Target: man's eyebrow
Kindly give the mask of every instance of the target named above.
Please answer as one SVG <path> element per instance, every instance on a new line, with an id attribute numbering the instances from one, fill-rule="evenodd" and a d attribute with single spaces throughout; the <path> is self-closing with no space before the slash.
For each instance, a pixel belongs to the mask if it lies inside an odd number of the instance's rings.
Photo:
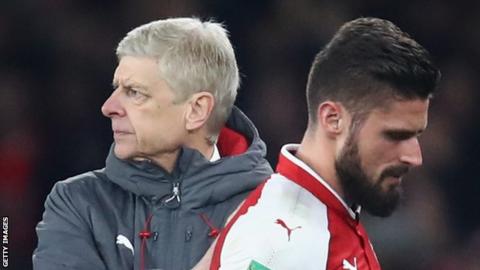
<path id="1" fill-rule="evenodd" d="M 148 89 L 148 87 L 144 85 L 137 82 L 126 82 L 125 86 L 127 87 L 134 88 L 138 88 L 146 90 Z"/>
<path id="2" fill-rule="evenodd" d="M 423 129 L 414 130 L 405 128 L 395 128 L 391 127 L 393 128 L 386 128 L 386 131 L 389 131 L 403 133 L 416 133 L 423 132 Z"/>
<path id="3" fill-rule="evenodd" d="M 123 84 L 124 87 L 133 88 L 138 88 L 146 90 L 148 90 L 148 87 L 142 84 L 135 81 L 130 80 L 126 80 Z M 115 88 L 117 88 L 119 85 L 118 81 L 116 80 L 115 79 L 112 83 L 112 86 Z"/>

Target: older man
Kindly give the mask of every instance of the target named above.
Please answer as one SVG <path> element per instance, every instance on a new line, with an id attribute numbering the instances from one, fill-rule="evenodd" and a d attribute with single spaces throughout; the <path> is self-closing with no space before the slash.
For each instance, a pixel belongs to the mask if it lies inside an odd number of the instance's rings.
<path id="1" fill-rule="evenodd" d="M 111 119 L 114 142 L 107 158 L 105 168 L 85 173 L 57 183 L 46 200 L 43 220 L 37 225 L 38 245 L 33 255 L 34 270 L 72 269 L 190 269 L 200 260 L 223 226 L 227 218 L 249 192 L 272 172 L 265 158 L 266 148 L 252 122 L 238 109 L 233 106 L 239 84 L 239 75 L 234 53 L 225 29 L 217 23 L 190 18 L 174 18 L 152 22 L 130 31 L 119 44 L 116 51 L 119 62 L 113 77 L 113 91 L 102 107 L 103 114 Z"/>

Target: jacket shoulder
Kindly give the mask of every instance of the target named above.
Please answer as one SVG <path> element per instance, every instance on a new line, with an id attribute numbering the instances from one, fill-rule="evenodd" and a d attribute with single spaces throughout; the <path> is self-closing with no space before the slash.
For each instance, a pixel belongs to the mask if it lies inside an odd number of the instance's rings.
<path id="1" fill-rule="evenodd" d="M 64 185 L 72 187 L 84 185 L 95 185 L 104 184 L 101 182 L 105 182 L 106 178 L 105 174 L 104 169 L 100 169 L 98 170 L 90 171 L 70 177 L 64 180 L 59 181 L 58 183 L 62 183 Z"/>
<path id="2" fill-rule="evenodd" d="M 115 185 L 110 181 L 108 180 L 105 174 L 103 169 L 100 170 L 90 171 L 56 182 L 52 190 L 52 193 L 56 192 L 62 195 L 83 196 L 91 196 L 93 191 L 100 189 L 111 188 Z"/>
<path id="3" fill-rule="evenodd" d="M 103 208 L 109 205 L 111 201 L 116 201 L 120 198 L 125 198 L 126 192 L 119 186 L 109 180 L 102 170 L 88 172 L 65 179 L 67 180 L 58 181 L 53 187 L 45 202 L 45 209 L 48 210 L 57 207 L 61 207 L 63 211 L 68 211 L 70 213 L 77 213 L 82 220 L 93 212 L 101 211 Z"/>

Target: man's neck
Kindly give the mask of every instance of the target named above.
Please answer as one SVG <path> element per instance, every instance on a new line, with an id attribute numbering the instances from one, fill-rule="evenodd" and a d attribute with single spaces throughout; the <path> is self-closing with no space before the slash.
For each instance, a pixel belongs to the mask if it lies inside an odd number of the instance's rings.
<path id="1" fill-rule="evenodd" d="M 343 191 L 337 177 L 335 167 L 335 154 L 333 146 L 329 144 L 325 140 L 320 140 L 314 136 L 306 134 L 303 139 L 295 156 L 301 160 L 316 172 L 317 174 L 321 176 L 323 180 L 329 184 L 331 188 L 337 192 L 343 198 Z"/>

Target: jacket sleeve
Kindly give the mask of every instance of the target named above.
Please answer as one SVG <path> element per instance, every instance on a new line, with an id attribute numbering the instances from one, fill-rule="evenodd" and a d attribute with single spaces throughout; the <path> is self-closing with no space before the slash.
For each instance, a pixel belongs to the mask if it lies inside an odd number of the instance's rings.
<path id="1" fill-rule="evenodd" d="M 33 255 L 33 270 L 40 270 L 74 269 L 97 270 L 106 269 L 101 256 L 98 251 L 89 226 L 88 226 L 86 214 L 81 214 L 75 203 L 75 199 L 71 194 L 75 194 L 66 182 L 58 182 L 53 188 L 46 200 L 42 221 L 38 224 L 36 228 L 38 239 L 38 245 Z"/>

